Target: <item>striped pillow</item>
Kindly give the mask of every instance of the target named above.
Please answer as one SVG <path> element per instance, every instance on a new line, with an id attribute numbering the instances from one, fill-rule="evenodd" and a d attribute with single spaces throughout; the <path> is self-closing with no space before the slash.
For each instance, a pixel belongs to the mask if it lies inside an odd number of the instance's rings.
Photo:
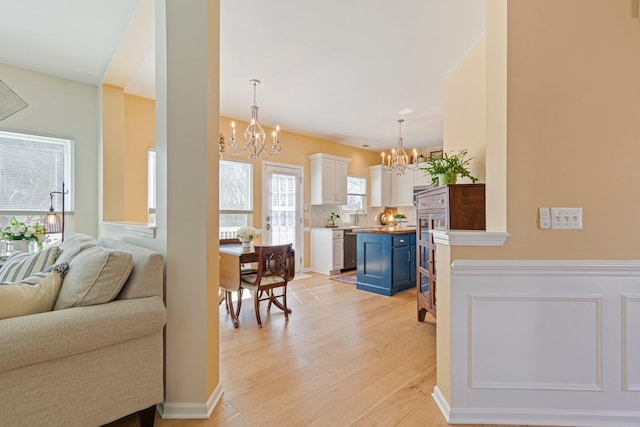
<path id="1" fill-rule="evenodd" d="M 0 270 L 0 282 L 17 282 L 42 271 L 53 265 L 60 254 L 59 246 L 52 246 L 35 253 L 17 252 L 10 256 Z"/>

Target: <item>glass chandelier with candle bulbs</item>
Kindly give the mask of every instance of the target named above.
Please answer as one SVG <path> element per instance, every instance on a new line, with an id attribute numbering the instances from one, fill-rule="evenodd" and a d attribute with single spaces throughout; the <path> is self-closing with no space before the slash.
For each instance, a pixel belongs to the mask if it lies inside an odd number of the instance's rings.
<path id="1" fill-rule="evenodd" d="M 398 119 L 399 127 L 399 135 L 397 139 L 397 146 L 392 150 L 390 154 L 381 153 L 381 165 L 382 169 L 390 173 L 394 173 L 397 175 L 403 175 L 406 169 L 413 170 L 418 170 L 418 159 L 417 150 L 413 149 L 413 156 L 410 158 L 407 154 L 403 146 L 403 140 L 401 132 L 401 127 L 404 119 Z"/>
<path id="2" fill-rule="evenodd" d="M 245 151 L 249 153 L 249 159 L 254 160 L 258 159 L 263 151 L 271 156 L 277 155 L 280 150 L 279 131 L 279 125 L 272 133 L 272 144 L 269 146 L 265 146 L 266 138 L 266 134 L 258 120 L 258 112 L 259 108 L 256 101 L 256 87 L 260 84 L 260 80 L 253 79 L 249 81 L 253 86 L 253 104 L 251 107 L 251 120 L 244 133 L 244 145 L 239 147 L 236 143 L 236 135 L 235 122 L 232 122 L 232 134 L 230 140 L 230 148 L 233 154 L 240 154 Z"/>

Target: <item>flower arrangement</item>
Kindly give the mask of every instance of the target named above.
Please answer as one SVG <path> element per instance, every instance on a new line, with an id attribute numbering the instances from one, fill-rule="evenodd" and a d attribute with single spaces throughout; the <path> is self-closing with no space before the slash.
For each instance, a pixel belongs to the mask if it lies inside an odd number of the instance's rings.
<path id="1" fill-rule="evenodd" d="M 240 227 L 237 231 L 235 236 L 241 239 L 247 239 L 254 240 L 258 235 L 258 233 L 256 229 L 252 227 Z"/>
<path id="2" fill-rule="evenodd" d="M 0 239 L 8 241 L 21 240 L 26 240 L 36 242 L 40 248 L 45 238 L 45 229 L 44 225 L 37 223 L 31 224 L 27 224 L 23 222 L 19 222 L 14 216 L 10 220 L 10 225 L 2 230 L 0 230 Z"/>

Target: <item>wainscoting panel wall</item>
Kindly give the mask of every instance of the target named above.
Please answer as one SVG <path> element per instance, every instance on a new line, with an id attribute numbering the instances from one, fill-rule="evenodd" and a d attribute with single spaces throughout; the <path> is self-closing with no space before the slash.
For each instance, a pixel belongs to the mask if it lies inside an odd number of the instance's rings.
<path id="1" fill-rule="evenodd" d="M 477 261 L 457 260 L 451 266 L 451 402 L 446 402 L 436 386 L 434 397 L 450 423 L 594 426 L 640 426 L 640 262 L 594 261 Z"/>

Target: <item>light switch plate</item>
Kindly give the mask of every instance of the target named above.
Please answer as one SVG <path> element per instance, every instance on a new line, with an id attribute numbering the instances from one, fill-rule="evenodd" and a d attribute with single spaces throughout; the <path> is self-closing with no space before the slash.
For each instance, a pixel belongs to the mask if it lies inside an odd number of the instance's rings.
<path id="1" fill-rule="evenodd" d="M 539 208 L 539 227 L 542 229 L 550 229 L 551 227 L 551 212 L 549 207 L 543 207 Z"/>
<path id="2" fill-rule="evenodd" d="M 574 207 L 572 208 L 551 208 L 551 228 L 557 230 L 579 230 L 583 228 L 583 224 L 582 207 Z"/>

